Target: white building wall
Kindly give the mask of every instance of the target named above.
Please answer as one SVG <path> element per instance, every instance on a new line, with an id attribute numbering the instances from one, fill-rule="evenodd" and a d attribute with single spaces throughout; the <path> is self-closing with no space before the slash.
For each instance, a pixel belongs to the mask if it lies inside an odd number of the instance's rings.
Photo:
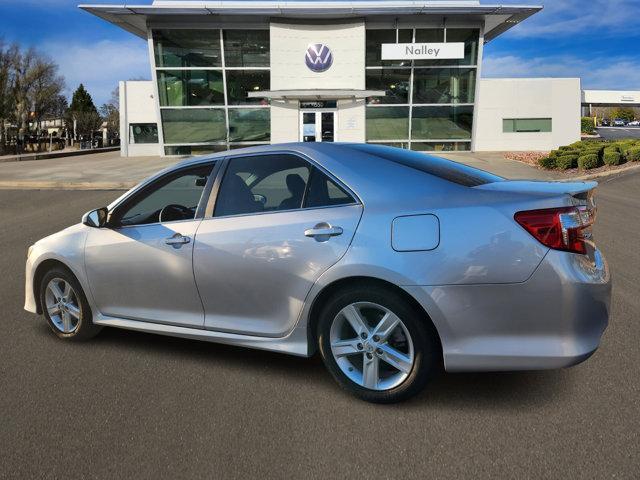
<path id="1" fill-rule="evenodd" d="M 121 156 L 126 157 L 162 155 L 161 147 L 159 143 L 153 144 L 135 144 L 131 142 L 129 125 L 137 123 L 156 123 L 161 129 L 156 107 L 156 100 L 154 97 L 154 86 L 152 81 L 120 81 L 119 86 L 120 110 L 120 120 Z"/>
<path id="2" fill-rule="evenodd" d="M 547 151 L 578 141 L 580 137 L 581 94 L 580 79 L 576 78 L 556 79 L 551 78 L 521 79 L 510 78 L 506 79 L 481 79 L 477 104 L 475 151 Z M 503 120 L 515 118 L 552 118 L 552 132 L 528 133 L 503 133 Z"/>
<path id="3" fill-rule="evenodd" d="M 365 89 L 365 23 L 361 21 L 337 24 L 333 23 L 310 25 L 272 22 L 270 26 L 271 62 L 271 90 L 300 89 L 316 90 L 320 96 L 322 89 Z M 336 141 L 365 141 L 365 107 L 363 101 L 344 100 L 338 102 Z M 271 109 L 271 143 L 298 141 L 299 132 L 298 101 L 281 102 L 273 101 Z M 333 51 L 333 64 L 327 71 L 316 73 L 307 68 L 304 59 L 308 44 L 323 43 Z"/>

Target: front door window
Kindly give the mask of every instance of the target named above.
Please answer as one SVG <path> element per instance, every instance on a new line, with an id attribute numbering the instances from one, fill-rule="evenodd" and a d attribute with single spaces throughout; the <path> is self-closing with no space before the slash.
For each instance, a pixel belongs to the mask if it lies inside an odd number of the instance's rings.
<path id="1" fill-rule="evenodd" d="M 327 111 L 315 110 L 309 111 L 301 110 L 300 115 L 300 140 L 304 142 L 335 142 L 335 111 Z"/>

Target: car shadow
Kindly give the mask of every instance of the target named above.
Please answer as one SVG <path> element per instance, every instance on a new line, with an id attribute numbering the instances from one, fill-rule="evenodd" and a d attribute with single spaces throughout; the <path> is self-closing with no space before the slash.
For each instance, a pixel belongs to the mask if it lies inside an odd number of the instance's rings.
<path id="1" fill-rule="evenodd" d="M 570 369 L 533 372 L 447 373 L 441 370 L 420 395 L 399 405 L 404 409 L 419 409 L 512 411 L 527 408 L 538 408 L 569 394 L 573 384 Z M 319 355 L 308 358 L 286 355 L 279 353 L 228 345 L 197 341 L 142 332 L 130 331 L 106 327 L 93 341 L 111 347 L 163 355 L 181 356 L 186 359 L 216 363 L 230 368 L 251 369 L 263 373 L 268 372 L 279 377 L 289 377 L 293 383 L 314 383 L 329 392 L 333 390 L 340 395 L 340 390 L 326 370 Z M 49 336 L 48 327 L 43 326 Z"/>

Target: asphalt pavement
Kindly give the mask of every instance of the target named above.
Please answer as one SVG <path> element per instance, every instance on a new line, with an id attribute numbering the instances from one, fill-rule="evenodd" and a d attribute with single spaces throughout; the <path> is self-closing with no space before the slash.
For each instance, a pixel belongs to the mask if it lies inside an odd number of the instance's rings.
<path id="1" fill-rule="evenodd" d="M 596 129 L 598 134 L 605 140 L 617 140 L 632 139 L 636 140 L 640 139 L 640 127 L 601 127 Z"/>
<path id="2" fill-rule="evenodd" d="M 529 373 L 442 374 L 418 397 L 401 404 L 386 406 L 368 404 L 347 395 L 336 386 L 318 358 L 304 359 L 278 354 L 105 328 L 92 342 L 77 344 L 57 340 L 42 319 L 23 311 L 24 265 L 26 249 L 33 241 L 78 221 L 83 212 L 111 201 L 119 192 L 90 191 L 0 191 L 0 303 L 4 325 L 0 343 L 0 477 L 5 478 L 418 478 L 563 478 L 638 478 L 640 467 L 640 298 L 638 294 L 640 173 L 605 180 L 598 191 L 599 211 L 595 236 L 611 265 L 614 281 L 612 320 L 598 352 L 585 363 L 570 369 Z"/>

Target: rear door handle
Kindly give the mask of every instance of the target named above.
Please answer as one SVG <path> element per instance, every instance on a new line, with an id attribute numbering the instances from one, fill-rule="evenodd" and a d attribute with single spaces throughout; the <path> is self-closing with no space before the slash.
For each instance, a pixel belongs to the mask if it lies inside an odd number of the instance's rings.
<path id="1" fill-rule="evenodd" d="M 313 228 L 305 230 L 304 235 L 308 237 L 312 237 L 319 241 L 326 240 L 330 239 L 328 237 L 338 236 L 343 233 L 343 229 L 338 226 L 332 226 L 326 223 L 320 223 Z"/>
<path id="2" fill-rule="evenodd" d="M 165 243 L 168 245 L 174 246 L 176 248 L 180 246 L 180 245 L 187 244 L 191 241 L 190 237 L 181 235 L 180 233 L 177 233 L 171 237 L 165 239 Z"/>

